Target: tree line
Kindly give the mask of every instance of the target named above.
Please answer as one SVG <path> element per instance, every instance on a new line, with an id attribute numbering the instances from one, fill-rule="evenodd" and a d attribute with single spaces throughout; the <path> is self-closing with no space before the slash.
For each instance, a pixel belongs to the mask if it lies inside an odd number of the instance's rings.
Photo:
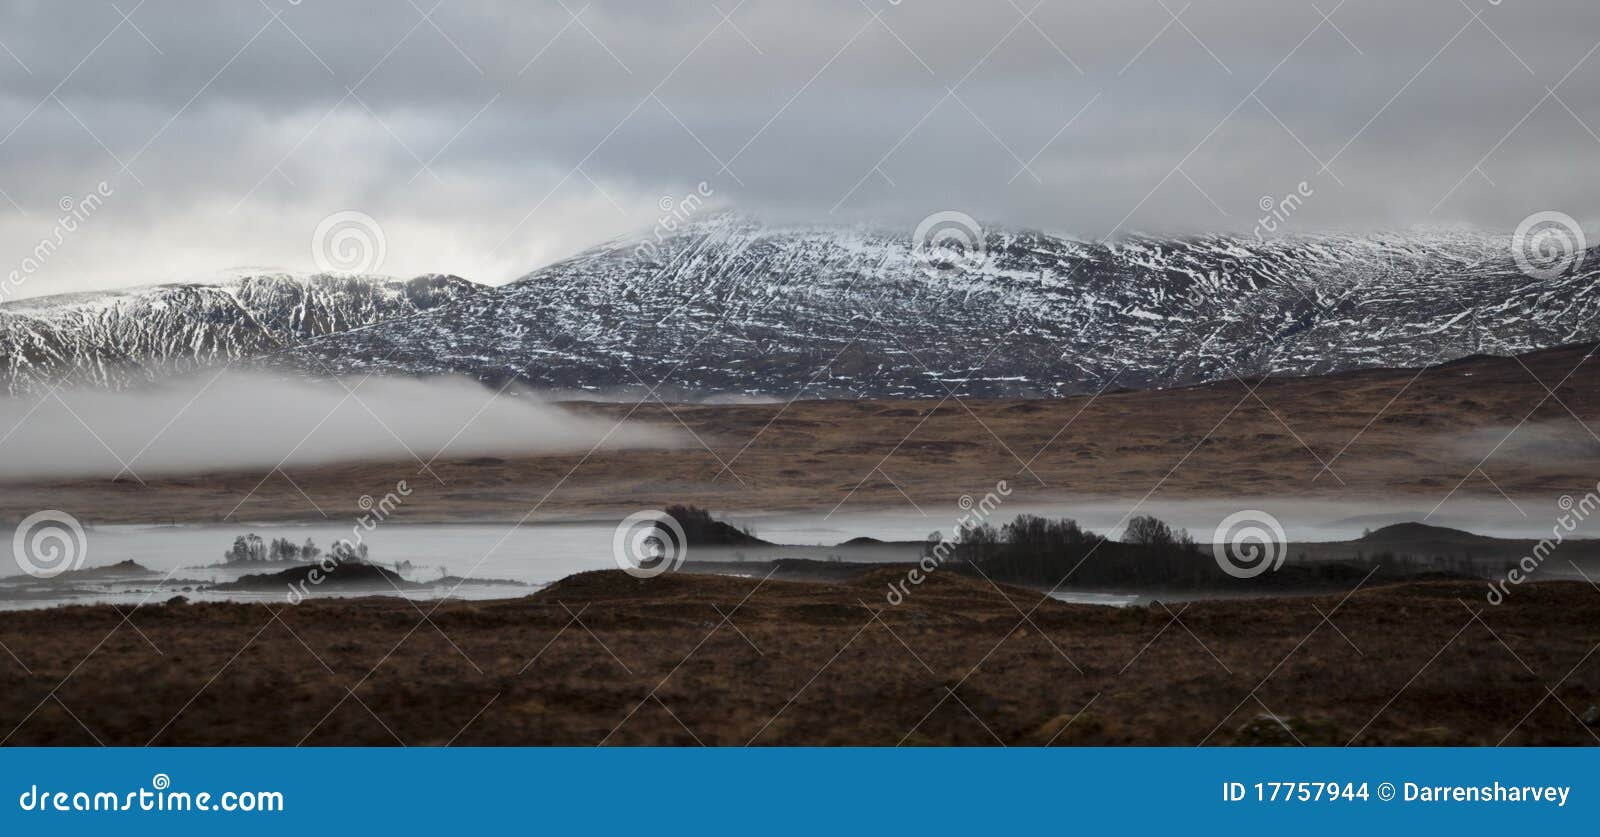
<path id="1" fill-rule="evenodd" d="M 1347 584 L 1369 575 L 1389 579 L 1437 575 L 1477 576 L 1482 571 L 1467 562 L 1455 566 L 1386 551 L 1357 557 L 1352 561 L 1304 561 L 1288 561 L 1280 569 L 1245 580 L 1229 574 L 1219 565 L 1210 545 L 1199 545 L 1185 530 L 1177 530 L 1152 515 L 1131 518 L 1120 541 L 1084 529 L 1073 519 L 1052 520 L 1033 515 L 1022 515 L 999 528 L 987 523 L 964 530 L 951 548 L 949 564 L 954 571 L 985 576 L 997 582 L 1032 586 L 1140 590 L 1235 589 L 1241 585 L 1283 588 Z M 942 539 L 935 533 L 930 536 L 924 555 L 931 555 Z M 1276 547 L 1288 551 L 1287 542 Z"/>
<path id="2" fill-rule="evenodd" d="M 236 536 L 231 548 L 223 555 L 225 563 L 277 562 L 300 563 L 315 563 L 324 553 L 309 537 L 300 545 L 286 538 L 277 538 L 267 541 L 255 533 Z M 369 556 L 369 550 L 366 544 L 352 544 L 346 541 L 340 541 L 333 546 L 329 555 L 335 563 L 367 563 Z"/>

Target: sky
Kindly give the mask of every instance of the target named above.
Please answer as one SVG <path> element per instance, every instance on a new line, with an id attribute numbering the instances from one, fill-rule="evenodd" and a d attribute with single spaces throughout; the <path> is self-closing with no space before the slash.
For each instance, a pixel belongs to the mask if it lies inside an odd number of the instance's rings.
<path id="1" fill-rule="evenodd" d="M 598 243 L 649 228 L 688 194 L 778 222 L 894 225 L 910 230 L 933 212 L 962 211 L 989 226 L 1018 226 L 1094 239 L 1134 232 L 1173 234 L 1254 229 L 1264 200 L 1307 194 L 1281 228 L 1287 232 L 1467 225 L 1508 233 L 1534 211 L 1567 212 L 1597 238 L 1600 150 L 1600 5 L 1586 0 L 749 0 L 490 2 L 466 0 L 114 0 L 0 0 L 0 295 L 7 299 L 211 277 L 236 268 L 343 269 L 348 246 L 361 270 L 403 276 L 435 271 L 498 284 Z"/>

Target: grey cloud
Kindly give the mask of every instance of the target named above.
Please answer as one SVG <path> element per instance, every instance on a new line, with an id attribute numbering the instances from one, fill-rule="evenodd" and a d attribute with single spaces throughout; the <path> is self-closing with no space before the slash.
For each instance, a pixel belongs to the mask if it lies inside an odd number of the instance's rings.
<path id="1" fill-rule="evenodd" d="M 725 0 L 730 25 L 709 2 L 442 2 L 428 22 L 408 4 L 322 0 L 211 3 L 147 0 L 131 16 L 154 48 L 108 7 L 13 1 L 0 10 L 0 39 L 21 61 L 0 55 L 0 187 L 23 211 L 0 201 L 0 271 L 33 248 L 59 198 L 110 181 L 117 195 L 23 291 L 30 294 L 166 280 L 239 264 L 310 268 L 309 234 L 324 215 L 353 207 L 378 218 L 391 238 L 386 272 L 449 271 L 494 283 L 655 220 L 657 199 L 707 181 L 723 202 L 770 217 L 911 224 L 929 212 L 956 207 L 989 221 L 1092 237 L 1133 229 L 1174 232 L 1251 228 L 1256 200 L 1311 183 L 1317 195 L 1292 222 L 1295 230 L 1463 223 L 1506 229 L 1535 209 L 1561 209 L 1589 224 L 1600 222 L 1584 173 L 1600 162 L 1600 7 L 1579 0 L 1391 3 L 1363 0 L 1312 4 L 1250 0 L 1180 3 L 1114 2 L 1046 0 L 1027 21 L 1013 3 L 964 0 Z"/>

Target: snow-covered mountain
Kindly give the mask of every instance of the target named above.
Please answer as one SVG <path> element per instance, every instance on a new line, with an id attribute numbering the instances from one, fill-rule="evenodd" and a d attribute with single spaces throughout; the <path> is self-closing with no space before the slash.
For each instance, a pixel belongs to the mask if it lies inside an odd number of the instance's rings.
<path id="1" fill-rule="evenodd" d="M 0 364 L 17 388 L 50 377 L 39 370 L 69 368 L 94 381 L 116 385 L 168 366 L 239 359 L 292 374 L 468 374 L 496 386 L 515 379 L 535 387 L 591 392 L 654 387 L 665 397 L 735 395 L 830 397 L 1054 396 L 1117 387 L 1167 386 L 1259 374 L 1314 374 L 1373 366 L 1414 367 L 1480 353 L 1509 354 L 1600 337 L 1600 254 L 1590 253 L 1583 268 L 1549 280 L 1533 279 L 1516 268 L 1509 237 L 1456 231 L 1304 236 L 1267 240 L 1226 236 L 1089 243 L 1034 232 L 995 230 L 986 235 L 987 257 L 958 271 L 932 271 L 917 258 L 909 232 L 848 227 L 772 227 L 738 215 L 717 215 L 658 241 L 617 240 L 494 289 L 447 277 L 392 281 L 256 277 L 222 285 L 174 286 L 0 305 Z"/>
<path id="2" fill-rule="evenodd" d="M 725 214 L 686 228 L 652 248 L 620 240 L 530 274 L 517 282 L 420 315 L 309 340 L 272 358 L 301 372 L 468 373 L 494 385 L 514 378 L 535 386 L 577 390 L 644 389 L 663 381 L 662 395 L 873 396 L 1053 396 L 1116 387 L 1167 386 L 1255 374 L 1314 374 L 1363 367 L 1424 365 L 1478 353 L 1507 354 L 1600 337 L 1600 293 L 1593 268 L 1546 281 L 1524 276 L 1512 259 L 1509 237 L 1452 231 L 1377 235 L 1325 235 L 1268 240 L 1221 236 L 1174 240 L 1134 238 L 1112 244 L 1092 244 L 1031 232 L 989 232 L 987 260 L 949 275 L 926 269 L 913 252 L 910 234 L 847 228 L 777 228 Z"/>
<path id="3" fill-rule="evenodd" d="M 424 276 L 404 282 L 380 277 L 301 276 L 272 274 L 225 276 L 216 281 L 159 285 L 114 291 L 41 297 L 0 305 L 0 388 L 13 393 L 61 384 L 122 387 L 168 373 L 264 355 L 311 338 L 417 314 L 468 298 L 488 289 L 454 276 Z"/>

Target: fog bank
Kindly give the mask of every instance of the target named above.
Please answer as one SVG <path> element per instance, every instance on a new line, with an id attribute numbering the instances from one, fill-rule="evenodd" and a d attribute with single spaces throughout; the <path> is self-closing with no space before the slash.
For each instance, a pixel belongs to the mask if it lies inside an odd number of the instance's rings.
<path id="1" fill-rule="evenodd" d="M 655 427 L 632 424 L 617 426 L 609 419 L 585 416 L 521 391 L 496 392 L 472 380 L 371 378 L 315 383 L 286 381 L 255 374 L 226 372 L 218 376 L 190 377 L 133 392 L 62 391 L 39 398 L 0 399 L 0 477 L 102 477 L 292 466 L 343 461 L 428 461 L 436 457 L 584 452 L 596 447 L 609 449 L 677 447 L 683 440 L 678 434 Z"/>

